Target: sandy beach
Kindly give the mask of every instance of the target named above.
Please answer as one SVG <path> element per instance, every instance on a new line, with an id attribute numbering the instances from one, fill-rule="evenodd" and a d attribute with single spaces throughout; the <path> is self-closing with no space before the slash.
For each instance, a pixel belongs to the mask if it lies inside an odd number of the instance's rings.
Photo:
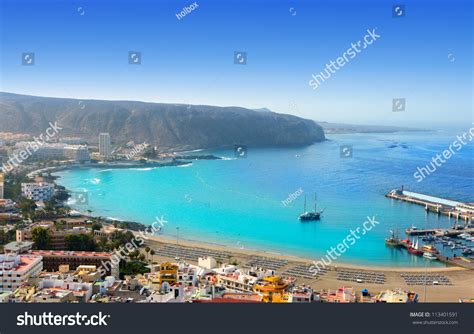
<path id="1" fill-rule="evenodd" d="M 342 263 L 334 263 L 326 274 L 313 278 L 297 278 L 297 284 L 306 284 L 317 290 L 326 289 L 336 289 L 343 286 L 353 286 L 358 292 L 365 288 L 374 294 L 386 289 L 400 288 L 418 293 L 420 302 L 425 301 L 424 286 L 407 285 L 401 274 L 440 274 L 446 276 L 453 285 L 429 285 L 426 289 L 426 302 L 457 302 L 463 298 L 471 298 L 474 294 L 474 272 L 470 270 L 453 266 L 437 268 L 417 268 L 383 267 Z M 230 253 L 229 259 L 237 262 L 238 266 L 243 266 L 255 257 L 262 257 L 289 261 L 276 271 L 278 275 L 286 270 L 302 264 L 310 265 L 313 260 L 289 255 L 285 255 L 248 249 L 242 249 L 208 243 L 179 239 L 179 246 L 184 252 L 188 250 L 207 250 Z M 385 284 L 365 283 L 360 283 L 349 281 L 344 281 L 337 279 L 337 272 L 345 269 L 363 272 L 385 273 L 386 280 Z M 161 236 L 153 236 L 146 239 L 146 244 L 157 252 L 153 257 L 149 256 L 150 261 L 159 263 L 176 259 L 159 253 L 159 249 L 167 245 L 177 246 L 177 239 Z M 186 261 L 195 264 L 195 261 Z"/>

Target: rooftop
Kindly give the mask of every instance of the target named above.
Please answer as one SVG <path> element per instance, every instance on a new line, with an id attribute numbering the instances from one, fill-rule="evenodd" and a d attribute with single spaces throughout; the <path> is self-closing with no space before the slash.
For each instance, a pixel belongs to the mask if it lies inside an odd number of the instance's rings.
<path id="1" fill-rule="evenodd" d="M 52 250 L 33 250 L 28 253 L 31 254 L 35 255 L 52 256 L 61 256 L 92 257 L 110 257 L 114 254 L 110 253 L 104 252 L 80 251 L 66 251 L 60 250 L 56 251 Z"/>
<path id="2" fill-rule="evenodd" d="M 22 249 L 32 247 L 32 246 L 34 243 L 35 242 L 25 241 L 21 242 L 13 241 L 4 246 L 5 250 L 7 250 L 11 252 L 17 252 L 21 250 Z"/>

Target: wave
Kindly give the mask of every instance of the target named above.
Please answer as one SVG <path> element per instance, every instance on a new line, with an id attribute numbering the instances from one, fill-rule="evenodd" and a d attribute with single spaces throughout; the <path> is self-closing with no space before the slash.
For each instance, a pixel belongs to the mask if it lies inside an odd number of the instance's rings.
<path id="1" fill-rule="evenodd" d="M 192 163 L 188 163 L 190 164 L 187 164 L 176 166 L 182 168 L 187 167 L 191 167 L 192 165 Z"/>
<path id="2" fill-rule="evenodd" d="M 101 181 L 102 180 L 98 178 L 94 178 L 90 180 L 90 184 L 91 183 L 95 185 L 99 184 Z"/>
<path id="3" fill-rule="evenodd" d="M 231 160 L 235 160 L 238 158 L 233 157 L 235 158 L 227 157 L 220 157 L 221 160 L 226 160 L 226 161 Z"/>
<path id="4" fill-rule="evenodd" d="M 129 170 L 144 171 L 149 171 L 155 168 L 151 167 L 148 167 L 146 168 L 132 168 Z"/>
<path id="5" fill-rule="evenodd" d="M 113 221 L 124 221 L 122 219 L 113 217 L 106 217 L 106 219 Z"/>
<path id="6" fill-rule="evenodd" d="M 199 152 L 204 151 L 204 149 L 194 149 L 196 150 L 184 151 L 178 153 L 184 153 Z"/>

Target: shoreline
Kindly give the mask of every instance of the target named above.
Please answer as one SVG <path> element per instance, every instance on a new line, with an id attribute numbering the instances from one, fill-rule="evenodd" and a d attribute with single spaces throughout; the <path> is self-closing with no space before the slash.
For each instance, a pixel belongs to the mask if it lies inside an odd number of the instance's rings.
<path id="1" fill-rule="evenodd" d="M 255 249 L 243 249 L 215 243 L 184 239 L 179 239 L 179 246 L 190 248 L 199 248 L 220 251 L 224 251 L 230 253 L 236 257 L 250 257 L 255 256 L 273 258 L 284 260 L 289 262 L 311 264 L 315 259 L 306 258 L 306 257 L 259 250 Z M 379 271 L 390 272 L 412 272 L 416 273 L 425 272 L 442 272 L 467 271 L 470 269 L 454 266 L 434 267 L 429 268 L 421 267 L 399 267 L 381 266 L 366 264 L 359 264 L 343 262 L 335 262 L 329 267 L 347 269 L 355 269 Z M 155 243 L 169 245 L 177 245 L 176 240 L 174 238 L 167 236 L 158 236 L 150 236 L 145 239 L 145 243 Z M 135 234 L 138 232 L 131 231 Z"/>

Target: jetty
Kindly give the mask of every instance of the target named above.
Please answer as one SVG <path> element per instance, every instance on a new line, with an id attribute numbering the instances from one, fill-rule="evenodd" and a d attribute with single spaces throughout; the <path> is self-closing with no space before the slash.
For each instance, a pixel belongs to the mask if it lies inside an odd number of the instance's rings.
<path id="1" fill-rule="evenodd" d="M 457 220 L 464 220 L 467 225 L 474 221 L 474 203 L 466 203 L 419 193 L 404 190 L 402 185 L 402 188 L 392 190 L 385 195 L 389 198 L 424 206 L 426 211 L 441 215 L 455 218 Z M 454 235 L 458 232 L 452 231 L 453 235 Z M 463 233 L 460 230 L 458 234 Z M 423 234 L 422 232 L 417 234 Z"/>
<path id="2" fill-rule="evenodd" d="M 474 232 L 474 228 L 465 228 L 461 229 L 449 228 L 443 228 L 421 229 L 415 229 L 409 228 L 405 230 L 406 234 L 412 236 L 425 235 L 446 236 L 456 236 L 460 234 L 465 233 L 473 234 Z"/>

